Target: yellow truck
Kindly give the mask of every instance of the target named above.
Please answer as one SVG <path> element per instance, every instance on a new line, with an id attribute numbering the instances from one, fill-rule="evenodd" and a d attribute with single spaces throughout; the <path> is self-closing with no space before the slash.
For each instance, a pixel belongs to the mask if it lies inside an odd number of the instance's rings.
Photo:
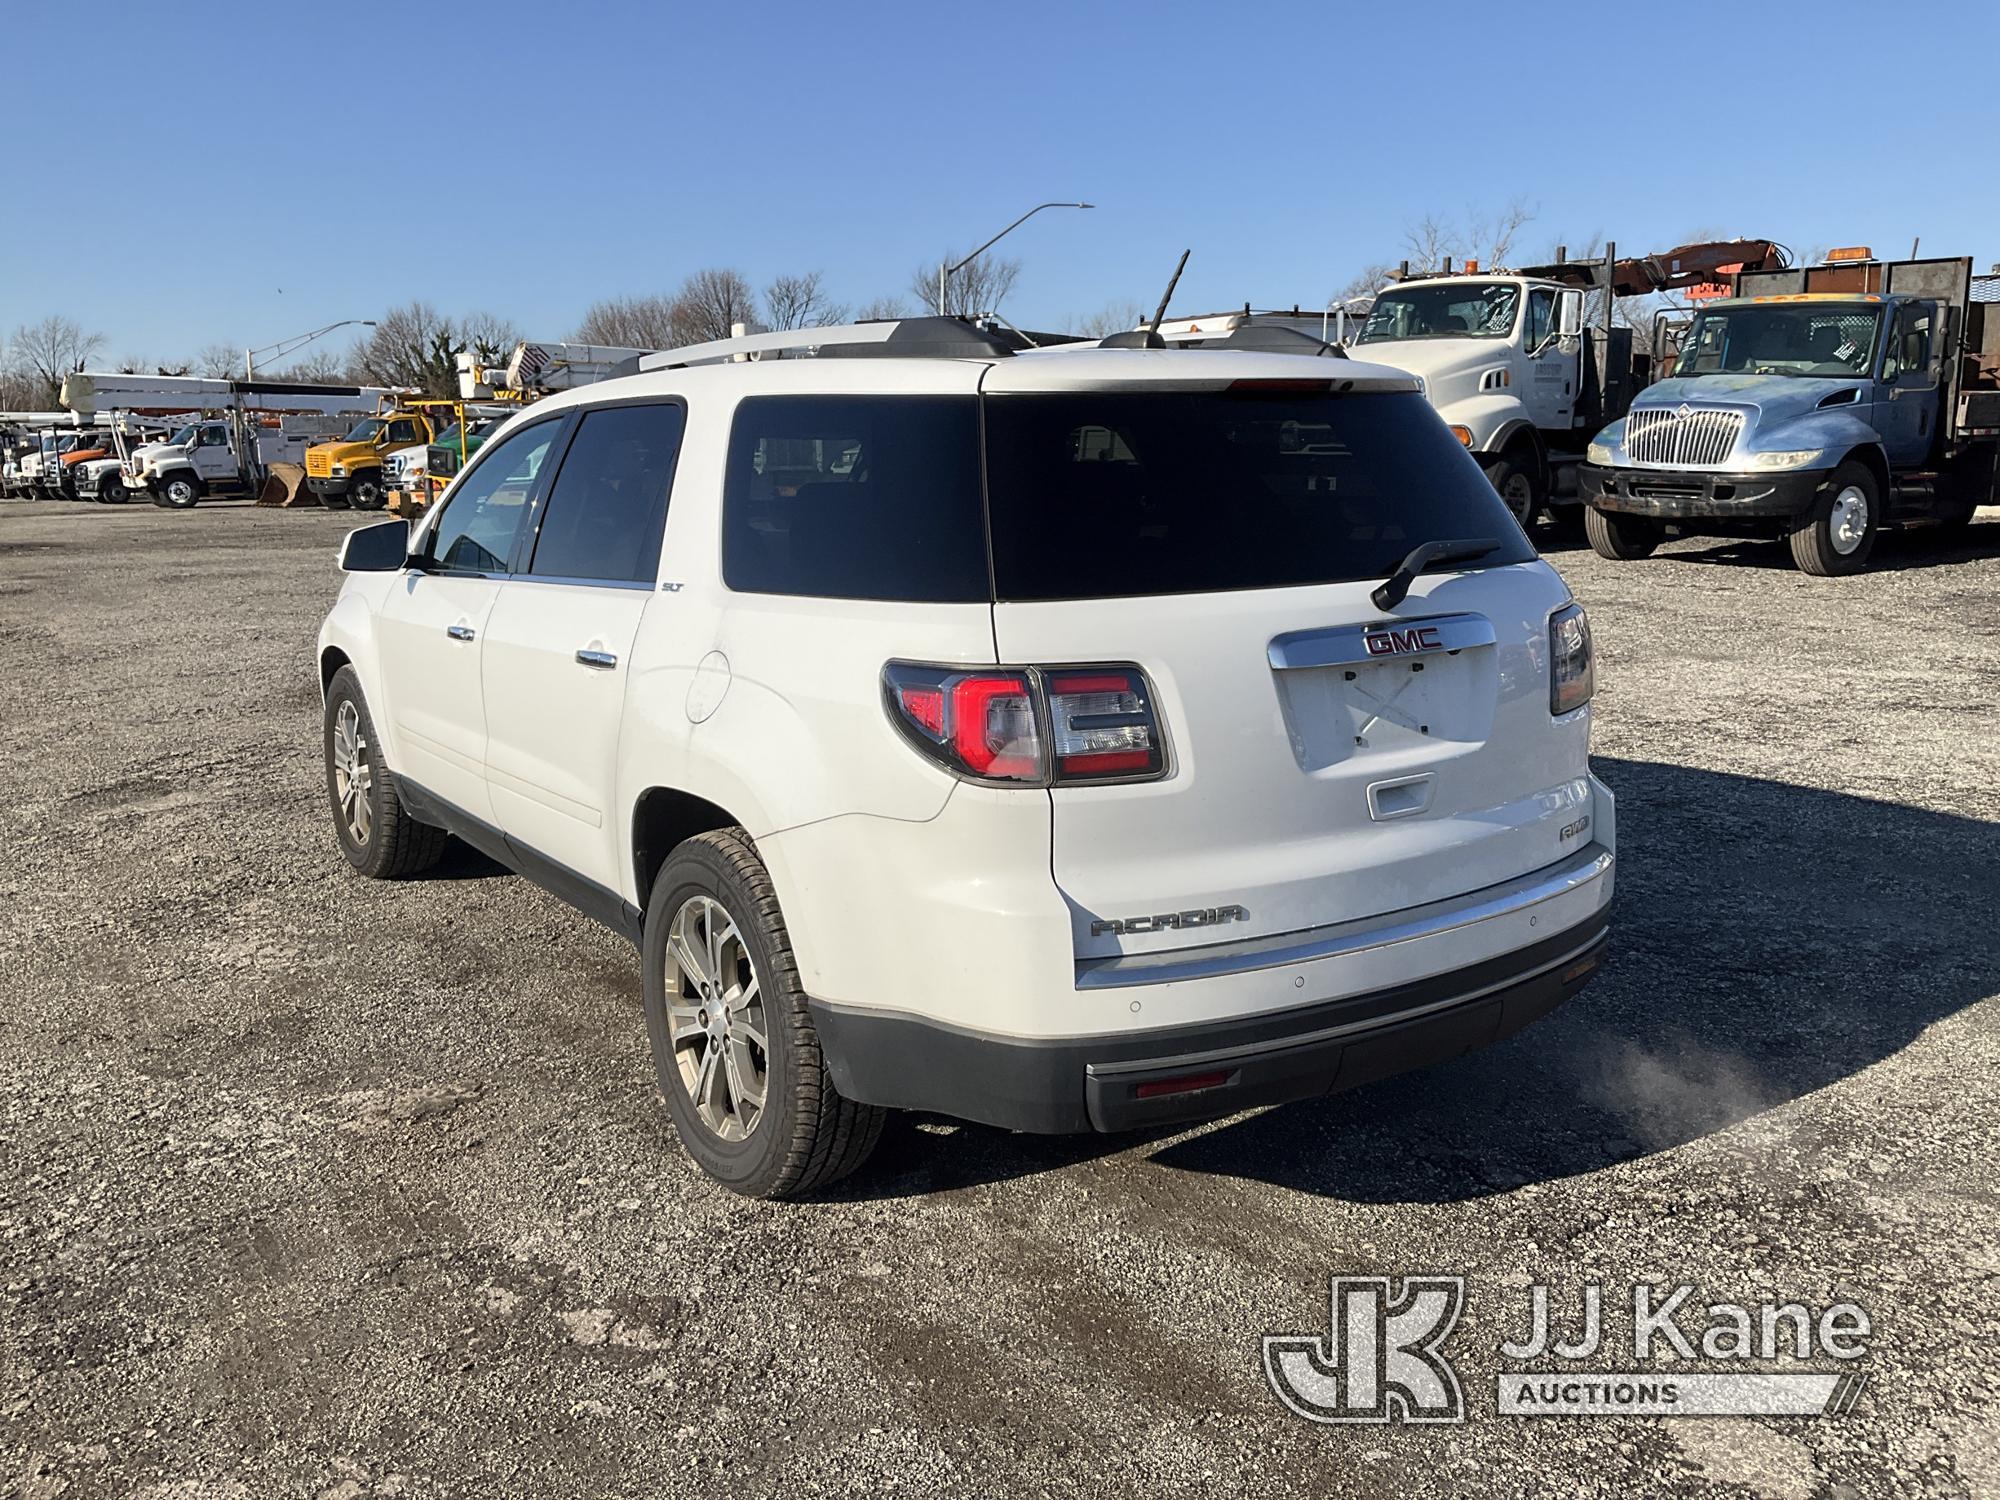
<path id="1" fill-rule="evenodd" d="M 343 439 L 310 447 L 305 454 L 306 486 L 323 504 L 344 502 L 355 509 L 374 510 L 383 508 L 388 497 L 383 472 L 384 457 L 392 452 L 433 442 L 437 435 L 430 417 L 420 410 L 399 406 L 360 421 Z"/>

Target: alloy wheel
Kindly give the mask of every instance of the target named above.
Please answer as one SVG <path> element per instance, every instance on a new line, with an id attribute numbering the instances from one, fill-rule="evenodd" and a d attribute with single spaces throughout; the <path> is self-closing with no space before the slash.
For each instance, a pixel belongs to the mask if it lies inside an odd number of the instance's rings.
<path id="1" fill-rule="evenodd" d="M 336 717 L 332 750 L 335 791 L 347 833 L 357 847 L 365 849 L 372 831 L 372 768 L 368 756 L 368 747 L 357 706 L 351 699 L 342 702 Z"/>
<path id="2" fill-rule="evenodd" d="M 765 1111 L 769 1062 L 766 1017 L 757 970 L 737 924 L 720 902 L 702 894 L 685 900 L 672 919 L 666 942 L 666 1006 L 670 1041 L 680 1079 L 704 1127 L 723 1141 L 742 1141 L 755 1131 Z"/>

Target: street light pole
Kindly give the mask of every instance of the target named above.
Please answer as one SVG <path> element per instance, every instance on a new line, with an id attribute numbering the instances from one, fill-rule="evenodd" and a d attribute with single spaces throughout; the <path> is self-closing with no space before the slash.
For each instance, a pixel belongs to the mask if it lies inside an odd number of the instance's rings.
<path id="1" fill-rule="evenodd" d="M 940 263 L 938 290 L 938 312 L 941 317 L 947 314 L 948 277 L 969 264 L 1028 219 L 1045 209 L 1056 208 L 1092 209 L 1096 205 L 1085 202 L 1047 202 L 1030 209 L 956 264 Z"/>
<path id="2" fill-rule="evenodd" d="M 288 353 L 293 352 L 325 334 L 347 326 L 377 327 L 374 320 L 347 319 L 335 322 L 308 333 L 277 341 L 273 344 L 254 350 L 246 348 L 245 353 L 246 380 L 254 380 L 254 360 L 257 355 L 278 352 Z"/>

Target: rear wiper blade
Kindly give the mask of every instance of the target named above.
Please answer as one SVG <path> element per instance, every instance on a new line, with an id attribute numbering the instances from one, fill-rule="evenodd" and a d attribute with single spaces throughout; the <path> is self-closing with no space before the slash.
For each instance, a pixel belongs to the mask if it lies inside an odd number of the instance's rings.
<path id="1" fill-rule="evenodd" d="M 1434 564 L 1450 561 L 1470 561 L 1497 550 L 1501 544 L 1495 539 L 1477 538 L 1433 541 L 1421 544 L 1410 551 L 1391 575 L 1371 593 L 1371 599 L 1377 608 L 1386 611 L 1395 608 L 1407 595 L 1416 576 Z"/>

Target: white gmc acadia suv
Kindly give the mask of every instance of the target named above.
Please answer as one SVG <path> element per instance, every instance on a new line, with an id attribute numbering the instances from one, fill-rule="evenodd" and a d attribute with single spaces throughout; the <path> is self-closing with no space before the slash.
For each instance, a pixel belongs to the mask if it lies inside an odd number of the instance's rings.
<path id="1" fill-rule="evenodd" d="M 1229 349 L 1089 348 L 1023 353 L 961 321 L 926 319 L 747 340 L 647 357 L 639 373 L 538 402 L 495 434 L 426 517 L 355 530 L 341 549 L 346 581 L 319 637 L 328 790 L 341 849 L 366 876 L 415 876 L 454 834 L 633 938 L 643 954 L 645 1010 L 660 1087 L 688 1152 L 730 1189 L 772 1198 L 814 1190 L 860 1165 L 893 1107 L 1039 1132 L 1119 1131 L 1311 1097 L 1454 1056 L 1513 1032 L 1577 992 L 1602 958 L 1613 882 L 1614 799 L 1588 768 L 1592 653 L 1585 616 L 1406 374 L 1353 361 Z"/>

